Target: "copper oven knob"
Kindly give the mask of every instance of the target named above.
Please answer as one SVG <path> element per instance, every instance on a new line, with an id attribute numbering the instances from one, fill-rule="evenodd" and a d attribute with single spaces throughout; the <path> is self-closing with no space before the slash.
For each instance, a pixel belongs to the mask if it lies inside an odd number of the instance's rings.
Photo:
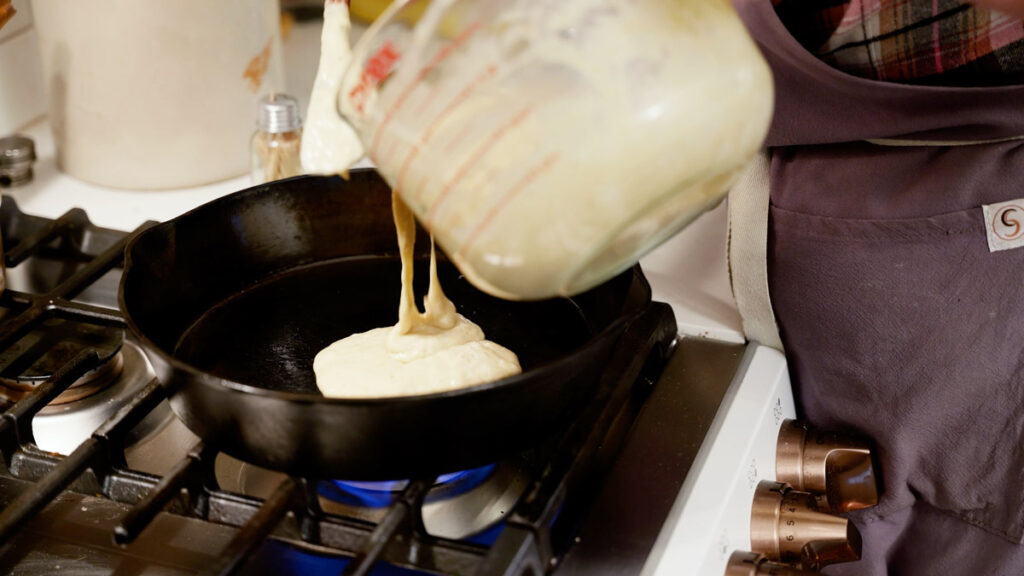
<path id="1" fill-rule="evenodd" d="M 724 576 L 812 576 L 813 573 L 768 561 L 763 554 L 736 551 L 731 555 L 725 571 Z"/>
<path id="2" fill-rule="evenodd" d="M 816 569 L 829 564 L 858 560 L 861 552 L 860 534 L 847 519 L 817 510 L 815 495 L 794 490 L 785 483 L 762 481 L 756 489 L 752 505 L 751 522 L 751 547 L 753 551 L 764 554 L 769 560 L 800 564 L 804 569 Z"/>
<path id="3" fill-rule="evenodd" d="M 830 511 L 840 513 L 876 505 L 878 501 L 878 489 L 870 447 L 866 442 L 837 434 L 818 431 L 790 420 L 784 421 L 778 436 L 776 463 L 776 480 L 790 484 L 797 490 L 821 494 Z"/>

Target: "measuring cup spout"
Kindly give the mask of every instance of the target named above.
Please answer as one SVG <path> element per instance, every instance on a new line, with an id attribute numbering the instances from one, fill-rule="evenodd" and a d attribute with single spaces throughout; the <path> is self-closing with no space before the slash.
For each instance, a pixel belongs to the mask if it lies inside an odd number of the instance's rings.
<path id="1" fill-rule="evenodd" d="M 341 116 L 335 103 L 344 72 L 351 59 L 349 34 L 351 27 L 347 1 L 331 0 L 324 4 L 324 21 L 321 37 L 321 55 L 308 108 L 306 123 L 301 143 L 300 158 L 305 172 L 315 174 L 332 174 L 343 173 L 364 155 L 363 146 L 356 132 Z"/>

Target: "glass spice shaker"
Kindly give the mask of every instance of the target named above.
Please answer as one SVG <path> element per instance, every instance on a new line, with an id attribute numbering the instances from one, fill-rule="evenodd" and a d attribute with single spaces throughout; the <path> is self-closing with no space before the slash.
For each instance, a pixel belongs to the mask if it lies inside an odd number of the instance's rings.
<path id="1" fill-rule="evenodd" d="M 286 94 L 271 94 L 260 99 L 258 106 L 258 128 L 251 139 L 251 176 L 254 185 L 295 176 L 302 173 L 300 155 L 301 133 L 301 119 L 296 99 Z"/>
<path id="2" fill-rule="evenodd" d="M 11 136 L 0 138 L 0 189 L 28 184 L 33 178 L 33 163 L 37 160 L 33 140 L 25 136 L 16 134 Z M 4 256 L 2 234 L 0 234 L 0 292 L 4 292 L 6 285 L 6 273 L 4 263 Z"/>

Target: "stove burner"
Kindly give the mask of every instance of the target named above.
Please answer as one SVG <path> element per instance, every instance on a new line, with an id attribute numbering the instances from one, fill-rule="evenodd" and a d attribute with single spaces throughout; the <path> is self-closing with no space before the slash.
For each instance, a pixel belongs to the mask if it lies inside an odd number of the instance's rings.
<path id="1" fill-rule="evenodd" d="M 531 477 L 531 469 L 528 462 L 515 458 L 510 460 L 451 475 L 456 476 L 446 483 L 435 484 L 427 494 L 422 510 L 423 523 L 427 533 L 436 537 L 477 542 L 477 538 L 493 538 L 503 525 L 502 521 L 523 494 Z M 332 481 L 319 483 L 320 505 L 324 512 L 342 517 L 379 523 L 387 512 L 386 506 L 398 495 L 391 491 L 401 489 L 399 483 L 346 482 L 347 487 Z M 286 478 L 283 474 L 258 467 L 235 459 L 225 454 L 219 454 L 215 463 L 217 483 L 222 490 L 263 498 L 268 498 L 277 485 Z M 367 489 L 366 484 L 378 484 L 379 490 Z M 364 487 L 352 487 L 353 483 Z"/>
<path id="2" fill-rule="evenodd" d="M 111 385 L 120 377 L 124 369 L 124 358 L 121 353 L 124 337 L 123 329 L 52 318 L 47 320 L 12 346 L 0 352 L 0 398 L 8 403 L 16 402 L 46 380 L 83 350 L 90 349 L 97 351 L 100 362 L 99 366 L 84 375 L 50 404 L 59 405 L 74 402 L 91 396 Z"/>
<path id="3" fill-rule="evenodd" d="M 328 499 L 347 504 L 377 508 L 387 507 L 394 502 L 396 497 L 408 484 L 408 480 L 374 482 L 336 480 L 320 484 L 320 494 Z M 486 481 L 495 470 L 496 464 L 491 464 L 479 468 L 451 473 L 439 476 L 435 481 L 434 486 L 428 494 L 425 501 L 430 502 L 451 498 L 469 491 Z"/>
<path id="4" fill-rule="evenodd" d="M 85 375 L 67 392 L 45 407 L 33 418 L 32 425 L 35 443 L 41 449 L 62 454 L 69 454 L 122 406 L 135 395 L 156 376 L 153 368 L 139 347 L 130 341 L 124 341 L 117 353 L 108 358 L 104 364 Z M 167 403 L 163 403 L 134 429 L 127 443 L 132 444 L 135 440 L 144 438 L 164 424 L 171 415 Z M 0 388 L 5 394 L 11 391 L 7 388 Z"/>
<path id="5" fill-rule="evenodd" d="M 96 368 L 86 373 L 49 404 L 53 406 L 71 403 L 87 398 L 111 385 L 123 373 L 124 363 L 123 355 L 119 352 Z M 25 384 L 23 380 L 12 380 L 0 376 L 0 397 L 11 402 L 16 402 L 33 390 L 35 386 L 46 379 L 32 380 L 33 384 Z"/>

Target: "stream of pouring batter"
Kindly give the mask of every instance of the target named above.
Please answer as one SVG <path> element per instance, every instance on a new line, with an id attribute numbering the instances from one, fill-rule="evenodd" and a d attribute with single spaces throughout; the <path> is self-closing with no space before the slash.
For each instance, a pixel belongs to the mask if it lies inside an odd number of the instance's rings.
<path id="1" fill-rule="evenodd" d="M 413 288 L 413 254 L 416 226 L 414 213 L 393 193 L 392 203 L 402 265 L 398 323 L 394 326 L 379 328 L 350 336 L 335 342 L 316 355 L 313 366 L 318 387 L 326 397 L 364 398 L 420 395 L 471 386 L 522 372 L 516 354 L 486 338 L 481 328 L 458 313 L 454 305 L 443 293 L 437 274 L 436 255 L 432 239 L 430 265 L 430 281 L 422 312 L 417 308 Z"/>

